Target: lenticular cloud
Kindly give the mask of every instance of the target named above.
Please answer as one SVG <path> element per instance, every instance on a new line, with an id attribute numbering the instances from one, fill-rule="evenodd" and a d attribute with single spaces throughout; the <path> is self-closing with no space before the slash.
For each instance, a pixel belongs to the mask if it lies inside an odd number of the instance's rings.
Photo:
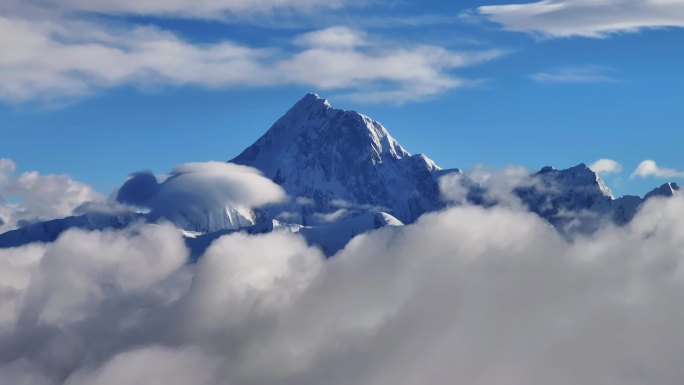
<path id="1" fill-rule="evenodd" d="M 132 174 L 129 179 L 120 189 L 117 194 L 117 201 L 138 206 L 146 206 L 162 212 L 171 211 L 172 207 L 183 206 L 191 207 L 195 206 L 207 209 L 219 206 L 240 205 L 256 207 L 284 199 L 285 193 L 280 187 L 261 175 L 259 171 L 250 167 L 230 163 L 216 162 L 186 163 L 175 167 L 170 174 L 163 182 L 159 183 L 154 175 L 148 172 L 140 172 Z"/>
<path id="2" fill-rule="evenodd" d="M 331 260 L 294 233 L 230 234 L 217 239 L 195 265 L 186 263 L 188 252 L 178 231 L 169 224 L 139 224 L 125 230 L 94 232 L 70 229 L 55 242 L 0 250 L 0 384 L 92 385 L 129 384 L 271 385 L 364 384 L 372 385 L 465 384 L 547 385 L 606 384 L 682 384 L 684 369 L 677 362 L 684 352 L 684 266 L 684 235 L 684 197 L 648 200 L 632 222 L 622 227 L 609 226 L 588 237 L 566 241 L 538 217 L 514 206 L 485 208 L 465 205 L 422 216 L 414 225 L 385 228 L 356 237 Z"/>
<path id="3" fill-rule="evenodd" d="M 165 180 L 159 182 L 156 176 L 149 172 L 133 173 L 116 194 L 116 202 L 150 209 L 149 217 L 154 220 L 165 219 L 184 229 L 208 232 L 231 228 L 237 228 L 252 225 L 256 222 L 256 215 L 251 209 L 270 203 L 275 203 L 286 199 L 286 194 L 281 187 L 262 175 L 258 170 L 250 167 L 229 163 L 216 162 L 186 163 L 175 167 Z"/>

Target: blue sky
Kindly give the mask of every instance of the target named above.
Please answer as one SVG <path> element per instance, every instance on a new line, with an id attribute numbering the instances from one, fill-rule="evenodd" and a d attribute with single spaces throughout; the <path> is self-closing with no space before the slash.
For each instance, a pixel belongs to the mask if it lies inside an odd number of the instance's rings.
<path id="1" fill-rule="evenodd" d="M 18 171 L 69 174 L 106 194 L 121 184 L 128 173 L 146 168 L 163 173 L 176 164 L 194 161 L 230 159 L 260 136 L 276 119 L 308 91 L 328 98 L 335 107 L 358 110 L 382 122 L 409 152 L 427 154 L 443 167 L 470 168 L 480 163 L 497 168 L 520 164 L 532 170 L 548 165 L 563 168 L 604 158 L 620 162 L 622 171 L 603 174 L 616 194 L 641 194 L 666 181 L 683 181 L 684 101 L 684 28 L 684 3 L 637 0 L 549 0 L 538 2 L 494 1 L 390 1 L 319 0 L 275 1 L 210 0 L 201 7 L 194 2 L 152 0 L 128 1 L 9 1 L 0 6 L 0 157 L 15 161 Z M 658 162 L 642 164 L 640 176 L 629 177 L 644 160 Z"/>

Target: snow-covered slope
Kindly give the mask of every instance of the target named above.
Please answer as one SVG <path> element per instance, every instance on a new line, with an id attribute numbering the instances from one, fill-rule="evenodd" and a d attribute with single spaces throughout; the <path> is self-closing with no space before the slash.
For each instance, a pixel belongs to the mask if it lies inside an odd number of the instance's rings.
<path id="1" fill-rule="evenodd" d="M 408 223 L 415 221 L 422 213 L 444 207 L 436 179 L 445 172 L 426 156 L 409 154 L 387 131 L 381 124 L 357 112 L 332 108 L 328 101 L 310 93 L 297 103 L 251 146 L 229 162 L 255 167 L 282 187 L 293 198 L 299 198 L 298 203 L 280 209 L 292 210 L 298 221 L 304 224 L 315 223 L 318 214 L 332 213 L 339 209 L 341 205 L 367 208 L 388 212 L 403 222 Z"/>
<path id="2" fill-rule="evenodd" d="M 254 225 L 258 223 L 258 211 L 244 206 L 228 206 L 218 207 L 213 210 L 208 210 L 204 208 L 199 208 L 195 206 L 187 207 L 164 211 L 153 211 L 149 216 L 152 221 L 163 220 L 168 220 L 178 227 L 185 230 L 200 232 L 212 232 L 227 229 L 237 229 Z"/>
<path id="3" fill-rule="evenodd" d="M 394 227 L 403 226 L 402 222 L 387 213 L 381 212 L 368 211 L 346 217 L 337 221 L 317 226 L 306 226 L 284 223 L 274 220 L 268 224 L 264 222 L 253 226 L 248 226 L 238 230 L 228 229 L 202 234 L 185 233 L 186 243 L 191 251 L 193 260 L 202 255 L 212 242 L 222 236 L 234 233 L 238 231 L 253 234 L 265 233 L 273 231 L 297 233 L 303 236 L 309 244 L 320 248 L 326 256 L 331 256 L 343 248 L 354 237 L 372 230 L 389 226 Z"/>
<path id="4" fill-rule="evenodd" d="M 303 235 L 309 243 L 320 247 L 326 255 L 331 256 L 343 248 L 354 237 L 372 230 L 389 226 L 394 227 L 401 226 L 404 224 L 396 218 L 387 213 L 368 211 L 333 222 L 329 224 L 311 227 L 303 227 L 298 232 Z"/>

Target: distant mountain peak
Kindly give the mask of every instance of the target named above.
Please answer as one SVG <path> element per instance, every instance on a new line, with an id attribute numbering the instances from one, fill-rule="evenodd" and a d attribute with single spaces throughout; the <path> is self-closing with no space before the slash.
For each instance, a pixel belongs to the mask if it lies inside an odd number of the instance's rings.
<path id="1" fill-rule="evenodd" d="M 671 183 L 666 183 L 656 188 L 647 194 L 645 195 L 644 199 L 649 199 L 649 198 L 658 196 L 665 197 L 670 197 L 678 194 L 680 190 L 680 186 L 676 183 L 670 182 Z"/>
<path id="2" fill-rule="evenodd" d="M 577 165 L 563 170 L 558 170 L 550 166 L 545 166 L 535 174 L 541 182 L 549 187 L 555 187 L 570 191 L 574 191 L 580 189 L 597 196 L 601 195 L 610 199 L 614 199 L 613 193 L 607 186 L 599 175 L 592 170 L 583 162 Z"/>
<path id="3" fill-rule="evenodd" d="M 332 140 L 343 140 L 357 135 L 358 145 L 368 150 L 368 155 L 372 157 L 376 162 L 381 161 L 381 154 L 387 154 L 397 159 L 412 155 L 398 143 L 380 123 L 356 111 L 333 108 L 329 101 L 314 93 L 309 93 L 297 102 L 274 124 L 262 138 L 270 137 L 276 137 L 280 140 L 287 136 L 295 140 L 315 141 L 327 136 Z M 343 128 L 337 131 L 336 128 Z"/>
<path id="4" fill-rule="evenodd" d="M 319 109 L 332 108 L 332 107 L 328 100 L 320 97 L 317 93 L 308 93 L 293 106 L 291 110 L 314 110 Z"/>
<path id="5" fill-rule="evenodd" d="M 401 146 L 379 122 L 355 111 L 333 108 L 328 101 L 315 94 L 307 94 L 283 115 L 261 138 L 230 162 L 255 167 L 284 188 L 292 198 L 303 197 L 314 201 L 313 205 L 298 211 L 305 217 L 318 213 L 336 211 L 334 201 L 339 199 L 361 206 L 371 206 L 388 211 L 405 223 L 413 222 L 423 212 L 443 207 L 436 179 L 443 170 L 425 155 L 412 155 Z"/>

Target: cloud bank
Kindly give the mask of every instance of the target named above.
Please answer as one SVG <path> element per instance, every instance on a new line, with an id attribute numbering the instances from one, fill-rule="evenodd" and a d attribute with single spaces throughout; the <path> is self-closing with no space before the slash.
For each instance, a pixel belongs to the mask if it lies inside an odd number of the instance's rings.
<path id="1" fill-rule="evenodd" d="M 543 0 L 534 2 L 484 6 L 478 7 L 478 12 L 509 30 L 539 34 L 546 37 L 558 38 L 576 36 L 595 38 L 604 38 L 612 34 L 636 32 L 643 29 L 674 27 L 684 27 L 684 5 L 681 1 L 659 0 Z"/>
<path id="2" fill-rule="evenodd" d="M 188 254 L 178 230 L 169 225 L 140 225 L 121 231 L 68 231 L 55 242 L 0 250 L 0 383 L 13 383 L 86 385 L 150 383 L 219 385 L 284 384 L 416 384 L 540 384 L 614 383 L 640 385 L 645 383 L 680 384 L 684 373 L 677 360 L 684 351 L 684 336 L 680 331 L 684 316 L 679 310 L 684 304 L 684 237 L 684 198 L 650 199 L 632 222 L 622 228 L 609 226 L 590 236 L 567 242 L 538 217 L 512 205 L 486 208 L 463 205 L 423 216 L 413 225 L 379 230 L 356 237 L 339 254 L 328 260 L 296 234 L 274 233 L 260 235 L 232 234 L 217 239 L 196 264 L 186 265 Z M 481 178 L 496 187 L 497 175 L 483 173 Z M 503 173 L 511 178 L 521 173 L 512 168 Z"/>

